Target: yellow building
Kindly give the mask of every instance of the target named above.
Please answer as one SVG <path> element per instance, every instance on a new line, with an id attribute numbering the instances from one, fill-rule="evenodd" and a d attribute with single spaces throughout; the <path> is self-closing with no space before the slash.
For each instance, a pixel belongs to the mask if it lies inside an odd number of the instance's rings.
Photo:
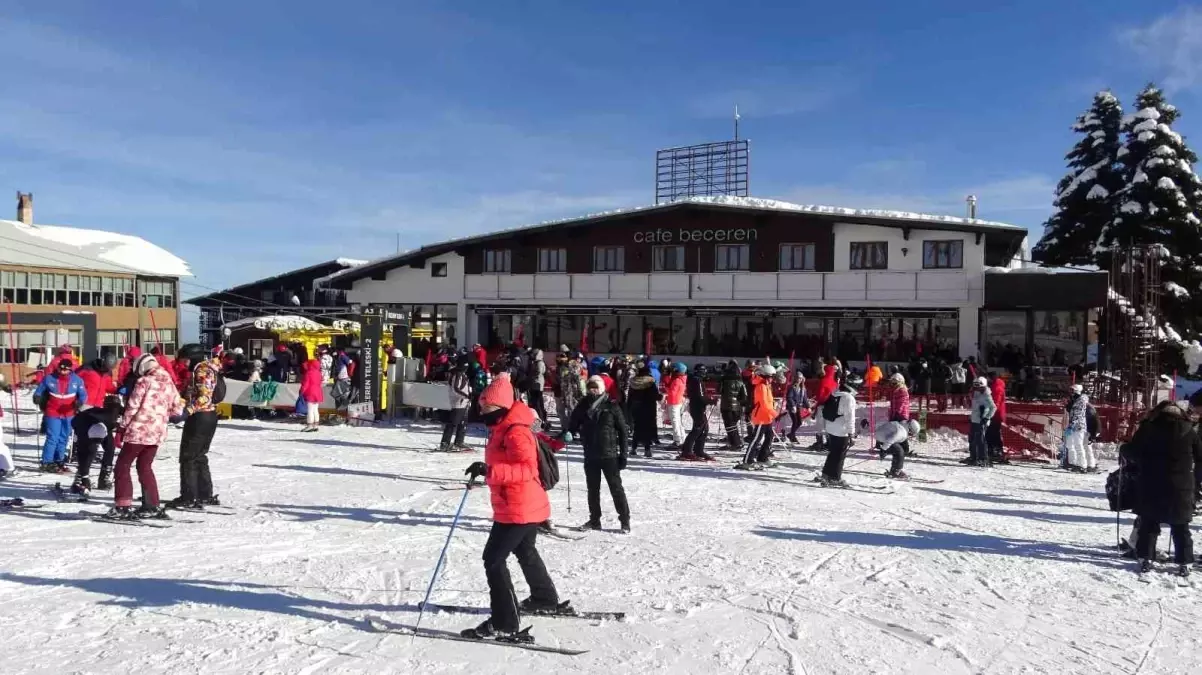
<path id="1" fill-rule="evenodd" d="M 39 356 L 66 342 L 85 362 L 103 354 L 124 355 L 130 346 L 139 345 L 145 350 L 161 344 L 164 352 L 173 354 L 179 343 L 179 278 L 192 275 L 187 262 L 137 236 L 79 228 L 33 224 L 33 194 L 18 193 L 17 220 L 0 220 L 0 364 L 18 364 L 25 372 L 38 362 Z"/>

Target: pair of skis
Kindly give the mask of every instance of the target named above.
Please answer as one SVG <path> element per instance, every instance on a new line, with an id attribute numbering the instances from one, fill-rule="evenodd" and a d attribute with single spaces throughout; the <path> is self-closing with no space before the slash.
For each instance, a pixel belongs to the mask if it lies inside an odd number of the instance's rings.
<path id="1" fill-rule="evenodd" d="M 467 637 L 456 632 L 427 628 L 417 628 L 389 621 L 382 618 L 369 616 L 365 620 L 372 629 L 383 632 L 460 642 L 465 642 L 515 648 L 531 651 L 569 656 L 584 655 L 588 650 L 575 649 L 537 644 L 529 633 L 531 627 L 526 627 L 515 636 L 502 638 L 483 638 Z M 624 612 L 579 612 L 571 608 L 563 610 L 527 611 L 528 615 L 555 618 L 568 618 L 586 620 L 622 620 L 626 617 Z M 437 611 L 458 614 L 483 615 L 489 613 L 490 609 L 470 606 L 427 604 L 425 608 Z"/>

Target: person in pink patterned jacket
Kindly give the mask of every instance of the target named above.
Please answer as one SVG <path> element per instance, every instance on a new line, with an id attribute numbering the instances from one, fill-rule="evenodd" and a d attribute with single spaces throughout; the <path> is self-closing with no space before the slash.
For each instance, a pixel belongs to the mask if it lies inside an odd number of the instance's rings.
<path id="1" fill-rule="evenodd" d="M 182 414 L 184 405 L 170 373 L 151 355 L 144 355 L 135 362 L 133 369 L 137 376 L 118 427 L 121 441 L 121 450 L 116 462 L 114 506 L 104 517 L 118 519 L 149 518 L 167 519 L 167 515 L 159 503 L 157 483 L 152 466 L 159 445 L 166 440 L 169 418 Z M 133 490 L 130 467 L 136 463 L 144 503 L 136 512 L 133 508 Z"/>

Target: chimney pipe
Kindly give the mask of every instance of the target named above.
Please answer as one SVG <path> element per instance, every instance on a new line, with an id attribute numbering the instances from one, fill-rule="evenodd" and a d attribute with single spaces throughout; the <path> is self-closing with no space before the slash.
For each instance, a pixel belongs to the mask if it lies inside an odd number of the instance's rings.
<path id="1" fill-rule="evenodd" d="M 969 195 L 966 199 L 967 204 L 968 218 L 972 219 L 976 219 L 977 215 L 977 205 L 978 201 L 976 195 Z"/>
<path id="2" fill-rule="evenodd" d="M 32 193 L 24 193 L 17 191 L 17 220 L 22 223 L 28 225 L 33 225 L 33 197 Z"/>

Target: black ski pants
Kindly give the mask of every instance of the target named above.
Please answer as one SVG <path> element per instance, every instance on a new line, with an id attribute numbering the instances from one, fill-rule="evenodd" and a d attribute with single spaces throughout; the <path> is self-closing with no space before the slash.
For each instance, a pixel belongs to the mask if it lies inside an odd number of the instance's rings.
<path id="1" fill-rule="evenodd" d="M 739 422 L 742 418 L 742 410 L 722 410 L 721 415 L 728 443 L 732 450 L 741 451 L 744 445 L 744 441 L 739 434 Z"/>
<path id="2" fill-rule="evenodd" d="M 791 427 L 787 437 L 791 440 L 796 440 L 796 432 L 803 422 L 803 418 L 798 410 L 794 410 L 788 412 L 791 422 Z"/>
<path id="3" fill-rule="evenodd" d="M 545 424 L 548 417 L 545 405 L 545 399 L 543 390 L 533 388 L 526 392 L 529 404 L 532 409 L 541 421 Z"/>
<path id="4" fill-rule="evenodd" d="M 490 594 L 491 621 L 496 630 L 512 632 L 520 629 L 520 616 L 518 602 L 507 565 L 507 559 L 511 553 L 516 557 L 531 593 L 531 597 L 537 604 L 558 604 L 557 592 L 536 547 L 536 539 L 540 523 L 520 524 L 494 523 L 482 555 Z"/>
<path id="5" fill-rule="evenodd" d="M 448 411 L 448 418 L 444 426 L 441 442 L 442 447 L 450 444 L 453 435 L 455 445 L 463 445 L 465 436 L 466 424 L 468 408 L 454 408 Z"/>
<path id="6" fill-rule="evenodd" d="M 985 443 L 989 454 L 991 458 L 996 459 L 1004 454 L 1000 419 L 995 415 L 990 421 L 985 432 Z"/>
<path id="7" fill-rule="evenodd" d="M 692 422 L 692 428 L 686 438 L 680 452 L 685 455 L 694 455 L 701 456 L 705 454 L 705 444 L 708 437 L 708 419 L 705 407 L 691 407 L 689 411 Z"/>
<path id="8" fill-rule="evenodd" d="M 101 408 L 90 408 L 75 416 L 72 421 L 72 425 L 75 438 L 75 453 L 78 463 L 76 476 L 79 478 L 88 477 L 99 449 L 101 452 L 101 465 L 100 470 L 102 475 L 111 474 L 115 456 L 115 448 L 112 433 L 113 422 L 106 416 Z M 96 423 L 104 424 L 108 432 L 104 439 L 98 440 L 88 438 L 88 430 Z"/>
<path id="9" fill-rule="evenodd" d="M 884 453 L 893 455 L 890 469 L 895 474 L 903 470 L 906 451 L 905 446 L 901 443 L 895 443 L 885 450 Z"/>
<path id="10" fill-rule="evenodd" d="M 1139 530 L 1137 536 L 1137 555 L 1140 559 L 1155 560 L 1156 556 L 1157 540 L 1160 534 L 1160 523 L 1152 519 L 1141 517 Z M 1182 565 L 1192 564 L 1194 560 L 1192 537 L 1188 524 L 1171 524 L 1170 531 L 1174 548 L 1174 559 L 1177 564 Z"/>
<path id="11" fill-rule="evenodd" d="M 827 434 L 827 441 L 828 453 L 822 472 L 823 477 L 833 480 L 841 480 L 845 459 L 850 443 L 850 438 L 831 434 Z"/>
<path id="12" fill-rule="evenodd" d="M 590 521 L 599 523 L 601 519 L 600 488 L 601 480 L 604 476 L 621 523 L 626 524 L 630 522 L 630 511 L 622 480 L 617 458 L 586 460 L 584 466 L 586 476 L 587 496 Z"/>
<path id="13" fill-rule="evenodd" d="M 179 452 L 181 497 L 184 501 L 205 500 L 214 496 L 208 460 L 208 454 L 218 421 L 217 413 L 213 411 L 192 413 L 185 422 Z"/>
<path id="14" fill-rule="evenodd" d="M 746 452 L 744 459 L 744 463 L 749 464 L 753 462 L 766 463 L 769 461 L 774 433 L 771 424 L 753 425 L 752 438 Z"/>

